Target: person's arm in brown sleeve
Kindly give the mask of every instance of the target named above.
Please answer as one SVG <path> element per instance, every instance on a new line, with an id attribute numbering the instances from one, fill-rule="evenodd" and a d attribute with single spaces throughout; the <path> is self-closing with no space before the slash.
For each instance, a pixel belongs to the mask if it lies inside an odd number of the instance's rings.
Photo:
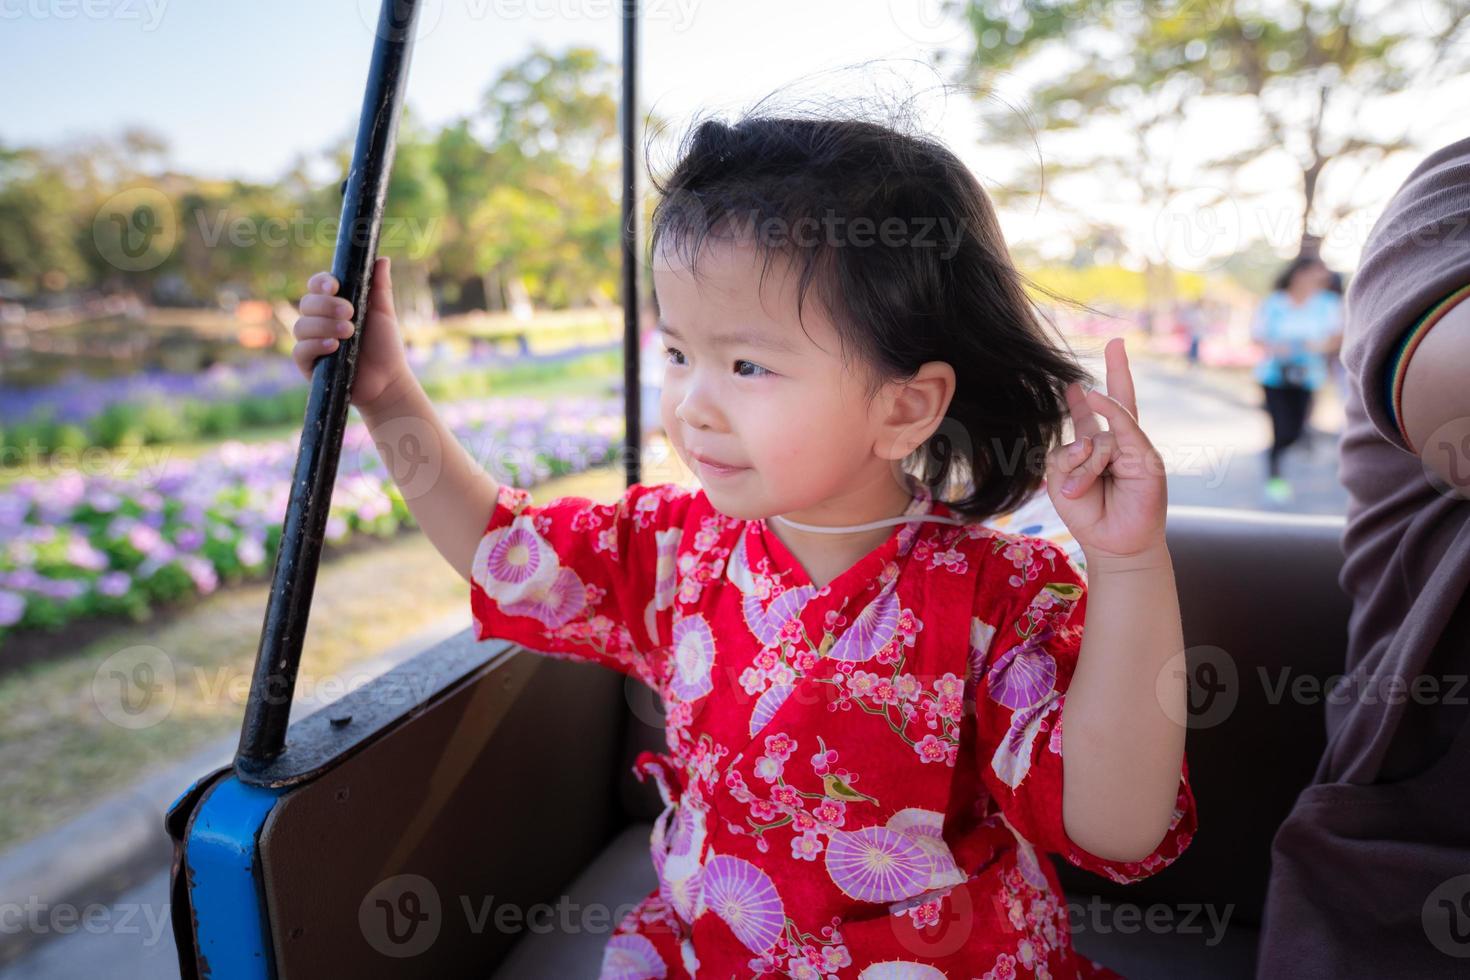
<path id="1" fill-rule="evenodd" d="M 1470 495 L 1470 301 L 1470 288 L 1458 290 L 1426 317 L 1412 350 L 1407 353 L 1407 362 L 1400 364 L 1394 386 L 1396 411 L 1405 441 L 1446 484 Z"/>

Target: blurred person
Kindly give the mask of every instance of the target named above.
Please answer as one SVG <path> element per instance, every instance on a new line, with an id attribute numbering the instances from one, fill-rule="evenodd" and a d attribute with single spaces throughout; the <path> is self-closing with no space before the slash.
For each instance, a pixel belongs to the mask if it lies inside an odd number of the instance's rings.
<path id="1" fill-rule="evenodd" d="M 1316 255 L 1300 255 L 1285 267 L 1276 280 L 1271 293 L 1260 303 L 1251 328 L 1251 337 L 1265 347 L 1265 356 L 1257 365 L 1254 376 L 1263 388 L 1264 406 L 1271 420 L 1273 439 L 1267 455 L 1266 497 L 1274 503 L 1285 503 L 1293 497 L 1292 488 L 1281 472 L 1281 459 L 1286 450 L 1301 438 L 1311 416 L 1314 393 L 1328 378 L 1326 352 L 1341 329 L 1342 301 L 1327 288 L 1331 272 Z"/>

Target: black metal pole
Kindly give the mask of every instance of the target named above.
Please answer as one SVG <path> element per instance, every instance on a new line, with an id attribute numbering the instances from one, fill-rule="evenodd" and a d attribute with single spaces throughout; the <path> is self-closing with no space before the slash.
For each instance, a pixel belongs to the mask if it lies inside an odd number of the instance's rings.
<path id="1" fill-rule="evenodd" d="M 637 144 L 638 124 L 637 73 L 638 63 L 637 40 L 639 21 L 638 0 L 622 0 L 622 88 L 620 106 L 620 125 L 622 148 L 622 285 L 624 315 L 625 409 L 624 453 L 627 485 L 631 486 L 641 480 L 641 450 L 642 444 L 640 366 L 641 325 L 640 320 L 638 229 L 640 221 L 637 198 Z"/>
<path id="2" fill-rule="evenodd" d="M 274 563 L 271 589 L 234 767 L 242 777 L 271 763 L 283 750 L 329 508 L 339 462 L 352 385 L 393 158 L 418 9 L 418 0 L 383 0 L 350 171 L 347 179 L 332 267 L 341 295 L 353 303 L 355 331 L 335 351 L 316 360 L 281 541 Z"/>

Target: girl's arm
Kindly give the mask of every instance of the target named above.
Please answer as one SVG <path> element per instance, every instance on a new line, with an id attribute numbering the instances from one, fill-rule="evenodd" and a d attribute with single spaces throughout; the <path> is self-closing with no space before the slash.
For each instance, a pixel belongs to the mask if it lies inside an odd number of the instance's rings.
<path id="1" fill-rule="evenodd" d="M 1051 452 L 1046 486 L 1055 507 L 1085 553 L 1088 574 L 1087 607 L 1077 665 L 1063 707 L 1063 813 L 1065 829 L 1075 843 L 1102 857 L 1123 861 L 1143 859 L 1163 840 L 1171 820 L 1183 764 L 1188 704 L 1182 629 L 1172 562 L 1166 545 L 1167 487 L 1164 462 L 1138 424 L 1136 398 L 1123 340 L 1115 338 L 1104 345 L 1108 393 L 1069 386 L 1067 394 L 1076 440 Z M 1110 424 L 1104 431 L 1094 413 L 1100 413 Z"/>
<path id="2" fill-rule="evenodd" d="M 1077 665 L 1063 705 L 1063 813 L 1066 832 L 1079 845 L 1101 857 L 1123 861 L 1141 860 L 1155 849 L 1167 832 L 1178 790 L 1186 737 L 1187 679 L 1182 656 L 1184 642 L 1172 562 L 1166 546 L 1125 558 L 1087 555 L 1088 606 Z"/>
<path id="3" fill-rule="evenodd" d="M 359 409 L 378 451 L 404 497 L 409 510 L 434 546 L 466 581 L 470 580 L 472 561 L 500 491 L 500 484 L 474 459 L 443 422 L 415 375 L 406 371 L 389 384 L 380 396 Z"/>

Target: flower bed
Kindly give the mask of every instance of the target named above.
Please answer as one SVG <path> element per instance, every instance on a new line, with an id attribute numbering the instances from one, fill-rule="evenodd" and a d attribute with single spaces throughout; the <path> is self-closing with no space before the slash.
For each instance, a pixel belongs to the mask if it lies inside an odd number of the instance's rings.
<path id="1" fill-rule="evenodd" d="M 284 519 L 299 441 L 299 437 L 254 444 L 231 441 L 195 459 L 171 461 L 130 477 L 67 475 L 47 480 L 19 480 L 0 493 L 0 652 L 6 636 L 20 630 L 55 629 L 90 616 L 117 614 L 145 620 L 156 606 L 210 593 L 224 583 L 270 574 Z M 447 404 L 440 412 L 453 433 L 500 482 L 523 487 L 611 462 L 618 457 L 623 431 L 622 404 L 617 398 L 573 398 L 499 397 Z M 360 421 L 347 427 L 326 530 L 326 541 L 337 545 L 363 535 L 389 536 L 414 520 Z"/>
<path id="2" fill-rule="evenodd" d="M 63 450 L 79 452 L 95 446 L 110 449 L 131 445 L 153 445 L 233 434 L 253 428 L 300 423 L 310 388 L 289 357 L 269 356 L 235 364 L 217 364 L 203 371 L 187 373 L 152 371 L 111 378 L 93 378 L 77 372 L 54 384 L 36 388 L 0 387 L 0 463 L 8 465 L 21 458 L 45 457 Z M 546 354 L 502 355 L 489 348 L 468 356 L 431 356 L 422 351 L 410 351 L 412 369 L 432 398 L 440 400 L 487 392 L 488 379 L 535 372 L 614 349 L 619 345 L 590 345 Z"/>

